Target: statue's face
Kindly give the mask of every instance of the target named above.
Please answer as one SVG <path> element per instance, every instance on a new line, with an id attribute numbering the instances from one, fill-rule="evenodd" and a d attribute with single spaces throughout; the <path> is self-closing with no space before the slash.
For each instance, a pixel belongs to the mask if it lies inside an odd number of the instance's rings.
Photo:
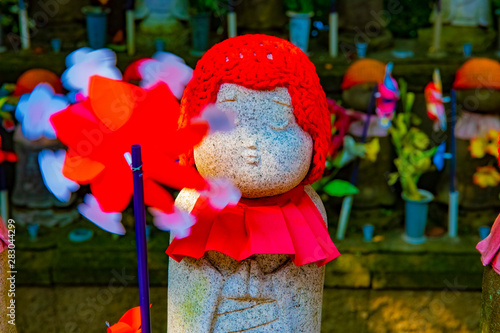
<path id="1" fill-rule="evenodd" d="M 229 132 L 217 132 L 208 136 L 204 140 L 194 151 L 195 163 L 201 175 L 209 177 L 225 177 L 231 180 L 241 191 L 244 197 L 252 198 L 270 196 L 280 194 L 290 190 L 302 182 L 309 170 L 313 151 L 313 139 L 296 122 L 290 95 L 287 88 L 279 87 L 271 91 L 261 91 L 249 89 L 235 84 L 222 84 L 218 93 L 216 103 L 218 107 L 227 112 L 233 111 L 236 115 L 236 128 Z"/>

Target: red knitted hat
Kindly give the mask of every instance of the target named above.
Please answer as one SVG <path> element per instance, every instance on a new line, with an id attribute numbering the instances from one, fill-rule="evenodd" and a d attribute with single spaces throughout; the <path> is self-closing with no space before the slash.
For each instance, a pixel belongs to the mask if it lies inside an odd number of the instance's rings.
<path id="1" fill-rule="evenodd" d="M 472 58 L 466 62 L 457 70 L 455 80 L 453 84 L 453 89 L 457 90 L 479 88 L 490 88 L 498 90 L 500 89 L 500 63 L 495 60 L 484 58 Z"/>
<path id="2" fill-rule="evenodd" d="M 303 183 L 308 185 L 319 179 L 324 171 L 326 154 L 328 150 L 330 138 L 330 122 L 326 96 L 320 84 L 314 65 L 300 49 L 289 42 L 280 38 L 264 35 L 245 35 L 228 39 L 212 47 L 198 62 L 193 74 L 193 78 L 187 86 L 181 102 L 181 108 L 180 127 L 184 126 L 191 118 L 197 116 L 206 104 L 215 102 L 220 86 L 224 83 L 232 83 L 256 90 L 271 90 L 277 87 L 287 87 L 291 97 L 297 123 L 305 131 L 310 134 L 314 142 L 314 149 L 311 168 Z M 181 157 L 181 163 L 194 165 L 193 152 Z"/>
<path id="3" fill-rule="evenodd" d="M 343 81 L 341 87 L 342 90 L 346 90 L 350 88 L 355 85 L 363 83 L 381 83 L 384 81 L 385 71 L 385 64 L 377 60 L 369 59 L 362 59 L 353 63 L 347 70 L 344 76 Z"/>

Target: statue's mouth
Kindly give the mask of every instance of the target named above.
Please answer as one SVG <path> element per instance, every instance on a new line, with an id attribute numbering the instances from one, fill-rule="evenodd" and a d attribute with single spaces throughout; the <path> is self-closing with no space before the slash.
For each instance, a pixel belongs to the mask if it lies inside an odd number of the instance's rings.
<path id="1" fill-rule="evenodd" d="M 254 149 L 245 149 L 247 150 L 243 151 L 242 156 L 245 162 L 246 163 L 252 165 L 258 165 L 260 162 L 260 158 L 256 150 Z"/>

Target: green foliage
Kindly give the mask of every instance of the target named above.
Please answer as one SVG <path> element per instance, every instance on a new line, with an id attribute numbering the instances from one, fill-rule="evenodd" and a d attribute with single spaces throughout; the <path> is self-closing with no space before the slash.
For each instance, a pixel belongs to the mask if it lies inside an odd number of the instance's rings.
<path id="1" fill-rule="evenodd" d="M 18 0 L 0 0 L 0 23 L 4 28 L 4 34 L 13 33 L 18 33 L 19 29 L 18 24 Z"/>
<path id="2" fill-rule="evenodd" d="M 338 179 L 329 182 L 323 187 L 323 191 L 329 195 L 330 196 L 342 197 L 356 194 L 359 192 L 358 188 L 350 183 L 350 182 Z"/>
<path id="3" fill-rule="evenodd" d="M 214 13 L 219 16 L 224 15 L 227 11 L 229 4 L 229 0 L 189 0 L 190 11 L 194 14 L 205 13 Z"/>
<path id="4" fill-rule="evenodd" d="M 314 11 L 314 1 L 312 0 L 285 0 L 285 5 L 288 11 L 290 11 L 300 13 L 309 13 Z"/>
<path id="5" fill-rule="evenodd" d="M 430 17 L 435 1 L 429 0 L 421 0 L 417 1 L 413 0 L 397 0 L 402 10 L 395 13 L 391 13 L 387 10 L 393 6 L 394 6 L 395 0 L 384 0 L 387 13 L 386 18 L 388 21 L 388 28 L 396 38 L 417 38 L 417 30 L 424 27 L 431 26 Z"/>
<path id="6" fill-rule="evenodd" d="M 407 83 L 403 80 L 399 80 L 402 105 L 404 112 L 397 114 L 389 131 L 398 157 L 393 161 L 398 171 L 389 175 L 388 184 L 393 185 L 399 179 L 404 193 L 407 198 L 413 200 L 420 200 L 421 196 L 418 190 L 417 184 L 422 174 L 428 171 L 432 168 L 432 157 L 435 153 L 438 147 L 429 148 L 431 144 L 428 136 L 415 126 L 420 123 L 420 119 L 411 113 L 415 97 L 414 93 L 407 92 Z"/>

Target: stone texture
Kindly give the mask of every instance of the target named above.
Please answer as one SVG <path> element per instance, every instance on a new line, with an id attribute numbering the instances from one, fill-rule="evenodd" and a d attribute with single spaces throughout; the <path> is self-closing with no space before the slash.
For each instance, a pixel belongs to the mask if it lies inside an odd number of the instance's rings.
<path id="1" fill-rule="evenodd" d="M 500 276 L 493 270 L 491 266 L 486 266 L 484 270 L 482 299 L 481 312 L 481 331 L 484 333 L 495 333 L 500 332 Z"/>
<path id="2" fill-rule="evenodd" d="M 371 291 L 369 303 L 368 332 L 372 333 L 401 332 L 424 332 L 428 333 L 459 332 L 476 332 L 479 318 L 479 308 L 480 298 L 478 293 L 462 292 L 456 290 L 444 289 L 440 291 L 405 291 L 401 292 L 393 291 Z"/>
<path id="3" fill-rule="evenodd" d="M 271 91 L 256 91 L 233 84 L 222 84 L 217 97 L 217 105 L 226 112 L 235 112 L 237 125 L 235 129 L 229 132 L 217 132 L 208 136 L 204 140 L 194 152 L 195 162 L 199 171 L 203 176 L 214 177 L 226 176 L 241 190 L 243 197 L 253 198 L 276 195 L 286 192 L 297 186 L 306 176 L 311 162 L 313 142 L 309 134 L 302 130 L 296 122 L 291 104 L 291 98 L 287 89 L 281 87 Z"/>
<path id="4" fill-rule="evenodd" d="M 185 258 L 179 263 L 169 259 L 168 333 L 198 332 L 202 333 L 215 332 L 320 332 L 321 322 L 321 307 L 325 268 L 310 264 L 296 267 L 287 255 L 255 255 L 243 261 L 237 261 L 219 252 L 209 251 L 201 259 Z M 310 167 L 312 155 L 312 138 L 296 124 L 289 91 L 282 87 L 269 91 L 256 91 L 233 84 L 222 84 L 217 97 L 217 105 L 226 112 L 234 112 L 236 128 L 230 132 L 210 134 L 194 151 L 196 166 L 202 175 L 210 177 L 227 177 L 241 190 L 243 197 L 254 198 L 276 195 L 287 192 L 298 185 L 305 177 Z M 177 206 L 191 210 L 197 198 L 197 193 L 183 189 L 176 201 Z M 309 186 L 307 192 L 326 220 L 326 212 L 318 195 Z"/>

